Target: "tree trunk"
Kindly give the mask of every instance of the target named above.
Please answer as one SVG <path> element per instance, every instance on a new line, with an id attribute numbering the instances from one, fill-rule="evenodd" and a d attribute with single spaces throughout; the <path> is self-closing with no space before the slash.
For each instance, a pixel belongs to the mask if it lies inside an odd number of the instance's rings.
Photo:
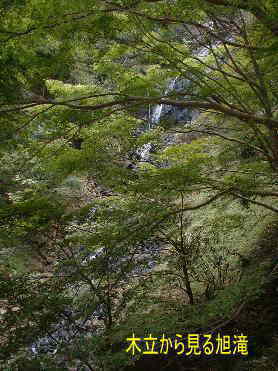
<path id="1" fill-rule="evenodd" d="M 192 306 L 194 303 L 194 298 L 193 294 L 189 277 L 188 273 L 187 266 L 186 262 L 184 260 L 182 267 L 184 278 L 185 285 L 187 294 L 188 294 L 189 300 L 189 302 Z"/>

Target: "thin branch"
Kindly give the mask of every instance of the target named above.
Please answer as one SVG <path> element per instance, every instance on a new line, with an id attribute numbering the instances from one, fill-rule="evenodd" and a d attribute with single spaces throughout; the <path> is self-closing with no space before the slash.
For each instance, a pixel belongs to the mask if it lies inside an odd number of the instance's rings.
<path id="1" fill-rule="evenodd" d="M 227 136 L 210 130 L 201 130 L 193 129 L 184 131 L 182 130 L 175 130 L 171 129 L 173 130 L 169 130 L 170 132 L 183 133 L 187 134 L 185 133 L 197 132 L 212 135 L 220 137 L 226 140 L 234 142 L 248 146 L 253 149 L 257 151 L 266 155 L 267 155 L 264 150 L 263 150 L 259 147 L 253 145 L 248 142 L 246 142 L 236 138 L 230 137 Z"/>
<path id="2" fill-rule="evenodd" d="M 230 190 L 230 194 L 235 196 L 236 197 L 244 200 L 251 203 L 261 206 L 265 207 L 265 208 L 270 210 L 276 213 L 278 213 L 278 208 L 275 207 L 264 203 L 259 201 L 256 201 L 247 197 L 246 197 L 241 194 L 231 191 Z"/>

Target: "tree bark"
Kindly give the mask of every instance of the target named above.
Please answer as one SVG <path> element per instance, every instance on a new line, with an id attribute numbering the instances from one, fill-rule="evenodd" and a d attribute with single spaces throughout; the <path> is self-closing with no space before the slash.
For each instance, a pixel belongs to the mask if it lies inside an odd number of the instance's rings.
<path id="1" fill-rule="evenodd" d="M 192 290 L 188 273 L 187 266 L 186 262 L 184 261 L 183 260 L 182 269 L 184 277 L 185 284 L 187 295 L 188 293 L 189 300 L 189 302 L 192 306 L 194 303 L 194 298 Z"/>

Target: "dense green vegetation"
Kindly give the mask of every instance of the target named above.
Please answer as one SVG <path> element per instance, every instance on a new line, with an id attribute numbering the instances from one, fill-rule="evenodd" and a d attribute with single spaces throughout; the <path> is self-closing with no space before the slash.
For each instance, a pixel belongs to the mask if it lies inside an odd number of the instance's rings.
<path id="1" fill-rule="evenodd" d="M 150 335 L 173 337 L 177 334 L 226 332 L 231 334 L 241 332 L 251 337 L 249 357 L 222 359 L 177 360 L 171 353 L 163 362 L 158 355 L 156 369 L 180 370 L 275 370 L 278 359 L 277 340 L 277 314 L 278 148 L 278 7 L 276 0 L 81 0 L 77 1 L 3 0 L 0 14 L 0 143 L 1 165 L 0 190 L 0 366 L 2 370 L 146 370 L 145 357 L 139 353 L 134 357 L 125 351 L 125 339 L 134 334 L 140 338 Z M 158 107 L 168 107 L 168 113 L 154 120 L 152 115 Z M 152 148 L 146 160 L 141 154 L 142 148 Z M 43 351 L 39 345 L 45 337 L 49 342 Z M 57 325 L 64 327 L 57 336 Z"/>

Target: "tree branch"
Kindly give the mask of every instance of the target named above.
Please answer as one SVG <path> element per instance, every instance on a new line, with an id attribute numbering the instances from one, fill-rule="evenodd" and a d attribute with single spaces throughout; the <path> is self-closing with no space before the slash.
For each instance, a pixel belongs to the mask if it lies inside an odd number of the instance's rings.
<path id="1" fill-rule="evenodd" d="M 127 96 L 124 99 L 92 105 L 76 105 L 68 103 L 68 101 L 57 101 L 40 97 L 40 100 L 36 99 L 36 102 L 18 108 L 0 110 L 0 114 L 12 111 L 16 111 L 42 104 L 46 104 L 60 106 L 65 106 L 74 110 L 91 111 L 95 111 L 115 106 L 116 105 L 124 105 L 133 102 L 139 105 L 150 104 L 161 104 L 185 108 L 196 108 L 209 110 L 213 110 L 220 112 L 229 116 L 237 118 L 243 121 L 251 121 L 268 126 L 271 125 L 278 127 L 278 120 L 263 116 L 259 116 L 255 114 L 242 112 L 240 109 L 232 108 L 227 107 L 223 104 L 215 102 L 192 100 L 188 100 L 181 101 L 173 100 L 163 96 L 160 97 Z M 80 97 L 80 101 L 84 98 Z"/>

